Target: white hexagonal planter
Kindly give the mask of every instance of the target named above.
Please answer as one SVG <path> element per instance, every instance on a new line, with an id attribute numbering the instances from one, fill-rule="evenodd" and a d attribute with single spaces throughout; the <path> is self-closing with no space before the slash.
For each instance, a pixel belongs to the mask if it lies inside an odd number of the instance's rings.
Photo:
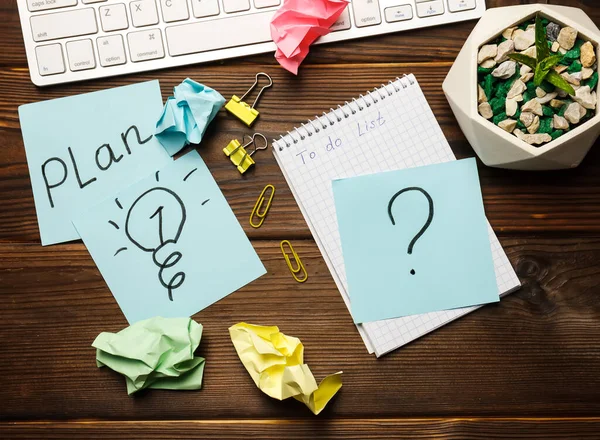
<path id="1" fill-rule="evenodd" d="M 535 16 L 538 12 L 547 18 L 564 26 L 576 28 L 583 38 L 592 42 L 598 50 L 600 39 L 600 30 L 581 9 L 554 5 L 532 4 L 488 9 L 475 27 L 458 55 L 443 84 L 443 90 L 463 132 L 480 159 L 488 166 L 513 169 L 530 170 L 542 170 L 572 168 L 578 166 L 600 134 L 600 112 L 597 104 L 595 116 L 571 131 L 540 147 L 533 146 L 526 143 L 480 116 L 477 109 L 477 55 L 480 46 L 501 34 L 505 29 Z"/>

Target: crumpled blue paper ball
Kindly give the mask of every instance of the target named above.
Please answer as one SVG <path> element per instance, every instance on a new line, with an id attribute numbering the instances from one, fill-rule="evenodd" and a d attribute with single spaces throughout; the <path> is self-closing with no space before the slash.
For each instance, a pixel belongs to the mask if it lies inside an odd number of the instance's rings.
<path id="1" fill-rule="evenodd" d="M 214 118 L 226 101 L 218 91 L 187 78 L 179 85 L 174 88 L 174 96 L 168 98 L 161 116 L 157 123 L 155 136 L 171 157 L 191 143 L 196 144 L 200 143 L 208 125 Z"/>

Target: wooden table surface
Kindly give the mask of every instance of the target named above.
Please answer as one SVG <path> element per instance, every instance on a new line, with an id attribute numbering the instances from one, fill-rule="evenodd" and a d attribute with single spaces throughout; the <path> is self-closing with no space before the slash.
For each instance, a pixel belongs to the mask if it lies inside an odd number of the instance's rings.
<path id="1" fill-rule="evenodd" d="M 159 78 L 164 99 L 186 76 L 214 87 L 226 97 L 242 92 L 258 70 L 268 72 L 276 83 L 260 101 L 261 118 L 254 128 L 272 138 L 320 112 L 401 74 L 414 72 L 457 157 L 474 157 L 441 91 L 442 82 L 475 21 L 315 47 L 295 78 L 280 68 L 271 54 L 41 89 L 30 83 L 15 0 L 0 3 L 0 327 L 0 438 L 92 438 L 96 439 L 221 438 L 398 438 L 600 438 L 600 146 L 597 142 L 578 169 L 553 172 L 516 172 L 479 166 L 486 213 L 523 285 L 519 291 L 379 359 L 368 354 L 271 152 L 257 153 L 257 167 L 242 177 L 223 156 L 222 147 L 245 132 L 240 124 L 223 113 L 218 116 L 199 149 L 269 273 L 194 316 L 205 328 L 199 353 L 207 358 L 203 390 L 187 392 L 151 391 L 128 397 L 123 378 L 106 369 L 97 369 L 91 343 L 100 331 L 118 331 L 128 324 L 81 241 L 42 248 L 17 113 L 18 105 Z M 342 369 L 344 387 L 318 418 L 297 401 L 276 401 L 259 392 L 239 361 L 226 329 L 239 321 L 278 325 L 283 332 L 299 337 L 305 345 L 305 359 L 318 379 Z M 264 226 L 256 231 L 246 221 L 259 192 L 269 182 L 278 188 L 273 208 Z M 291 239 L 306 263 L 310 278 L 305 284 L 296 284 L 290 275 L 278 247 L 280 239 Z M 580 7 L 600 25 L 599 0 L 553 0 L 549 2 Z M 520 0 L 486 0 L 489 7 L 518 4 Z"/>

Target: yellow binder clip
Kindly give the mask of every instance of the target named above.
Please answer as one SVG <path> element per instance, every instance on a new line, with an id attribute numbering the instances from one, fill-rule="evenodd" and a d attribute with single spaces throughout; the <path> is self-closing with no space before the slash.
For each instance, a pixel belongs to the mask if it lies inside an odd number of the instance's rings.
<path id="1" fill-rule="evenodd" d="M 308 275 L 305 268 L 298 255 L 288 240 L 284 240 L 279 244 L 287 264 L 295 280 L 300 283 L 304 282 L 308 279 Z M 292 263 L 288 254 L 284 248 L 284 244 L 287 244 L 295 262 L 296 268 L 294 268 Z M 300 277 L 297 276 L 300 275 Z"/>
<path id="2" fill-rule="evenodd" d="M 244 174 L 249 168 L 255 164 L 255 162 L 252 158 L 252 155 L 257 151 L 266 149 L 268 146 L 268 142 L 265 136 L 260 133 L 256 133 L 252 136 L 250 141 L 243 145 L 236 139 L 234 139 L 222 150 L 225 154 L 237 168 L 240 173 Z M 255 138 L 256 136 L 260 136 L 264 140 L 265 144 L 263 147 L 257 148 Z M 249 154 L 245 148 L 254 143 L 254 150 Z"/>
<path id="3" fill-rule="evenodd" d="M 265 89 L 271 87 L 273 84 L 272 78 L 267 74 L 263 72 L 256 73 L 256 75 L 254 84 L 248 90 L 241 98 L 235 95 L 231 99 L 224 108 L 243 122 L 249 127 L 253 124 L 259 115 L 258 111 L 255 107 L 261 95 Z M 269 83 L 260 89 L 256 98 L 251 106 L 243 101 L 246 96 L 250 94 L 254 88 L 258 85 L 260 76 L 264 76 L 268 79 Z"/>
<path id="4" fill-rule="evenodd" d="M 269 184 L 264 187 L 250 215 L 250 225 L 255 228 L 258 228 L 262 225 L 269 210 L 275 193 L 275 186 Z M 266 201 L 265 194 L 270 189 L 270 194 L 266 205 L 263 209 L 263 204 Z M 252 221 L 256 217 L 260 220 L 256 224 Z M 261 207 L 263 210 L 261 212 Z"/>

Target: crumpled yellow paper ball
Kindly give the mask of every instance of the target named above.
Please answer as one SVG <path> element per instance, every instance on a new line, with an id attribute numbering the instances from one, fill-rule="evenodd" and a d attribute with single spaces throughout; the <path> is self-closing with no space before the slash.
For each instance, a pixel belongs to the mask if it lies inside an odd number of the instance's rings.
<path id="1" fill-rule="evenodd" d="M 304 403 L 315 415 L 319 414 L 342 386 L 341 371 L 327 376 L 318 386 L 312 373 L 307 365 L 303 363 L 303 354 L 304 348 L 300 339 L 282 334 L 277 326 L 264 326 L 240 323 L 229 328 L 230 335 L 235 348 L 240 359 L 259 389 L 271 397 L 280 400 L 292 397 Z"/>

